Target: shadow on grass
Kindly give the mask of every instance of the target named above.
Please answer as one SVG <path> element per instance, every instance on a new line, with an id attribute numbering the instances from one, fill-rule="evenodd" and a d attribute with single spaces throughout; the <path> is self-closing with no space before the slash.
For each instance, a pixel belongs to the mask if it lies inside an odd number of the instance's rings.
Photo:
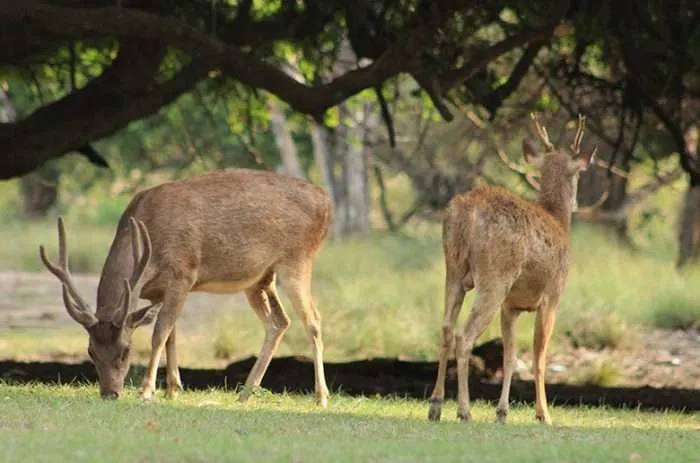
<path id="1" fill-rule="evenodd" d="M 352 396 L 381 396 L 425 399 L 430 395 L 436 372 L 436 362 L 411 362 L 392 359 L 374 359 L 354 362 L 326 364 L 326 375 L 330 389 Z M 548 384 L 547 389 L 549 401 L 561 406 L 601 406 L 690 412 L 700 410 L 700 395 L 699 390 L 643 387 L 639 388 L 609 388 L 587 385 Z M 81 384 L 96 382 L 96 374 L 93 366 L 88 362 L 76 364 L 0 361 L 0 378 L 8 383 Z M 308 393 L 313 390 L 313 366 L 309 360 L 292 357 L 273 358 L 261 386 L 272 392 Z M 256 359 L 252 357 L 232 364 L 224 369 L 180 369 L 181 377 L 186 390 L 222 389 L 234 392 L 237 385 L 242 384 Z M 501 385 L 482 382 L 474 377 L 470 383 L 470 394 L 473 400 L 497 401 Z M 510 398 L 514 402 L 532 404 L 535 396 L 533 383 L 528 381 L 513 381 Z M 456 394 L 456 382 L 454 376 L 454 363 L 448 366 L 447 399 L 453 399 Z M 138 385 L 143 374 L 143 366 L 133 366 L 126 382 Z M 158 377 L 164 377 L 162 368 Z"/>

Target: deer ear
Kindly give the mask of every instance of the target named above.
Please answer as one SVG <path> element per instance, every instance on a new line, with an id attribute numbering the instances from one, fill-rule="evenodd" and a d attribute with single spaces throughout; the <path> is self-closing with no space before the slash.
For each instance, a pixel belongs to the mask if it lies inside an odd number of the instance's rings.
<path id="1" fill-rule="evenodd" d="M 523 156 L 526 162 L 538 168 L 541 168 L 544 157 L 541 153 L 539 153 L 531 142 L 527 139 L 522 139 L 522 146 Z"/>
<path id="2" fill-rule="evenodd" d="M 141 326 L 150 324 L 155 320 L 163 304 L 158 304 L 154 304 L 139 310 L 129 313 L 126 317 L 124 327 L 128 329 L 133 330 Z"/>

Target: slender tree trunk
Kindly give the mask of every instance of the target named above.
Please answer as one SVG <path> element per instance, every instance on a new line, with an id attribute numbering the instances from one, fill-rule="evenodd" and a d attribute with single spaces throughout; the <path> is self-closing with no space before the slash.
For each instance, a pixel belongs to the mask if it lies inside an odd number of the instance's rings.
<path id="1" fill-rule="evenodd" d="M 691 177 L 691 182 L 684 196 L 680 213 L 678 228 L 678 242 L 679 248 L 677 262 L 677 267 L 680 268 L 687 264 L 697 260 L 700 255 L 700 184 L 693 183 Z M 685 136 L 686 148 L 689 153 L 697 158 L 698 150 L 698 127 L 692 126 L 686 132 Z"/>
<path id="2" fill-rule="evenodd" d="M 288 174 L 298 178 L 306 178 L 299 159 L 297 149 L 288 126 L 288 124 L 280 104 L 273 97 L 268 100 L 268 107 L 270 111 L 271 126 L 282 163 L 282 170 Z"/>
<path id="3" fill-rule="evenodd" d="M 684 196 L 680 213 L 678 240 L 679 248 L 679 252 L 677 262 L 677 267 L 682 267 L 687 264 L 697 260 L 700 254 L 700 185 L 689 187 Z"/>
<path id="4" fill-rule="evenodd" d="M 347 235 L 368 233 L 370 229 L 370 215 L 369 182 L 367 152 L 365 140 L 367 132 L 372 130 L 374 119 L 370 112 L 371 108 L 365 107 L 355 115 L 356 124 L 350 128 L 347 142 L 349 146 L 345 157 L 344 170 L 344 177 L 347 193 L 346 216 L 343 233 Z"/>

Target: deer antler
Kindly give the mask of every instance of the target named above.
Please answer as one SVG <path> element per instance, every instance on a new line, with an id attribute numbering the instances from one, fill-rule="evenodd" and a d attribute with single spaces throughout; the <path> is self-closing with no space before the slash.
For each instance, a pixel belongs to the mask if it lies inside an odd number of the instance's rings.
<path id="1" fill-rule="evenodd" d="M 597 212 L 600 207 L 605 203 L 609 196 L 609 185 L 603 192 L 596 202 L 588 206 L 582 207 L 583 208 L 578 208 L 573 212 L 580 216 L 592 215 Z"/>
<path id="2" fill-rule="evenodd" d="M 148 231 L 143 221 L 130 217 L 129 224 L 132 246 L 132 255 L 134 263 L 134 267 L 131 276 L 128 280 L 124 278 L 124 292 L 121 301 L 121 309 L 119 313 L 119 320 L 116 321 L 121 324 L 136 305 L 138 301 L 143 284 L 143 274 L 150 261 L 152 253 L 152 245 Z"/>
<path id="3" fill-rule="evenodd" d="M 129 282 L 133 290 L 140 289 L 143 273 L 149 262 L 152 254 L 152 245 L 148 231 L 143 221 L 131 217 L 129 220 L 129 225 L 131 233 L 132 247 L 132 253 L 134 261 L 134 270 Z"/>
<path id="4" fill-rule="evenodd" d="M 586 123 L 586 117 L 579 113 L 578 116 L 578 124 L 577 128 L 572 145 L 570 146 L 573 153 L 577 155 L 580 153 L 580 146 L 585 129 Z"/>
<path id="5" fill-rule="evenodd" d="M 544 145 L 548 151 L 554 151 L 554 146 L 550 140 L 546 127 L 541 125 L 536 114 L 534 113 L 530 113 L 530 116 L 533 122 L 534 129 L 540 140 Z"/>
<path id="6" fill-rule="evenodd" d="M 71 317 L 86 328 L 89 328 L 97 323 L 97 319 L 88 305 L 79 294 L 75 286 L 69 271 L 68 264 L 67 242 L 64 224 L 62 217 L 58 217 L 58 224 L 59 246 L 59 265 L 54 264 L 47 258 L 44 246 L 40 245 L 40 257 L 43 263 L 49 271 L 55 275 L 62 283 L 62 296 L 66 310 Z"/>
<path id="7" fill-rule="evenodd" d="M 495 150 L 501 161 L 511 170 L 516 173 L 532 187 L 535 191 L 540 192 L 540 185 L 533 174 L 529 173 L 526 168 L 510 160 L 507 155 L 503 149 L 494 139 L 491 140 L 494 145 Z"/>

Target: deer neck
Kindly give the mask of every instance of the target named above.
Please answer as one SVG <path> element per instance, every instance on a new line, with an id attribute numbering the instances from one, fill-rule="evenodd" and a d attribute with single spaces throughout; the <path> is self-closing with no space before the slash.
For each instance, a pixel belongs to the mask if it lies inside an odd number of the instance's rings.
<path id="1" fill-rule="evenodd" d="M 571 226 L 573 189 L 572 182 L 558 179 L 555 182 L 544 177 L 540 186 L 540 194 L 537 203 L 557 221 L 568 235 Z"/>
<path id="2" fill-rule="evenodd" d="M 124 291 L 123 280 L 127 279 L 131 276 L 134 264 L 128 237 L 124 234 L 120 237 L 116 237 L 113 242 L 104 264 L 97 290 L 97 300 L 96 315 L 99 320 L 109 320 L 119 306 L 120 300 Z"/>

